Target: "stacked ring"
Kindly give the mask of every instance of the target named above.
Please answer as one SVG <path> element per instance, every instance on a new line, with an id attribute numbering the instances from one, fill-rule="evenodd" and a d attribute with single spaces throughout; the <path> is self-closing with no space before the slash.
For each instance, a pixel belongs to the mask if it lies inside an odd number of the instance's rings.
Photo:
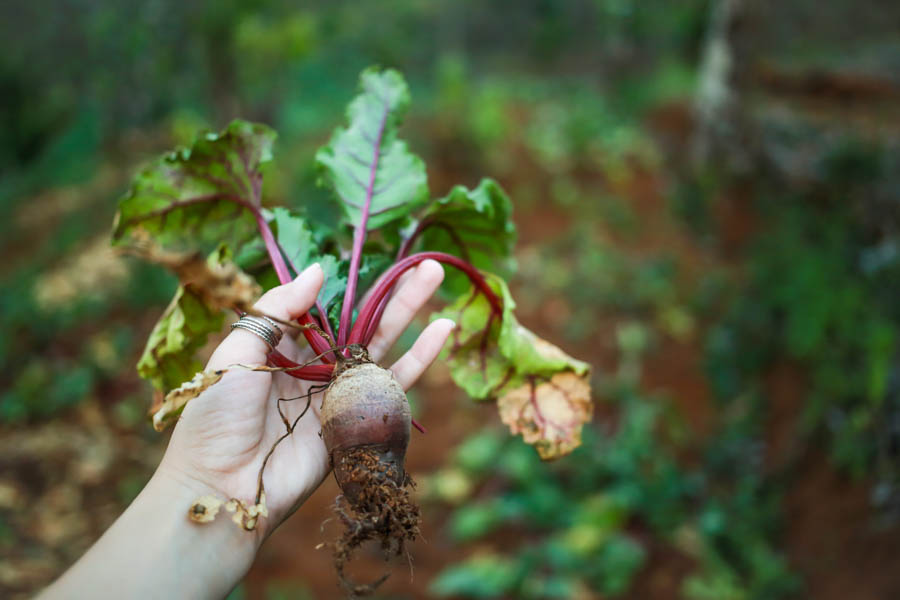
<path id="1" fill-rule="evenodd" d="M 270 347 L 270 351 L 274 350 L 283 337 L 283 332 L 273 320 L 267 317 L 257 317 L 244 313 L 237 322 L 231 325 L 232 330 L 238 328 L 243 329 L 258 336 Z"/>

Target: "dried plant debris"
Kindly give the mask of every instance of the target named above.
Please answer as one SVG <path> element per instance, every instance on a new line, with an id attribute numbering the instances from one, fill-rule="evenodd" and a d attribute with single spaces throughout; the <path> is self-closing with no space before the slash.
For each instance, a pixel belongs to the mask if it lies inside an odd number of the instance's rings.
<path id="1" fill-rule="evenodd" d="M 160 432 L 176 421 L 183 411 L 188 402 L 197 397 L 220 380 L 227 371 L 226 369 L 199 372 L 189 381 L 168 393 L 165 397 L 162 404 L 151 417 L 154 429 Z"/>
<path id="2" fill-rule="evenodd" d="M 581 431 L 583 424 L 590 420 L 592 412 L 590 389 L 586 376 L 564 371 L 555 375 L 547 381 L 530 380 L 521 386 L 510 391 L 498 399 L 498 408 L 501 419 L 514 434 L 521 434 L 525 442 L 534 446 L 543 460 L 552 460 L 568 454 L 581 444 Z"/>
<path id="3" fill-rule="evenodd" d="M 220 510 L 223 509 L 232 514 L 232 521 L 247 531 L 255 530 L 260 517 L 268 517 L 269 513 L 266 504 L 266 495 L 262 493 L 259 502 L 253 504 L 234 498 L 224 500 L 214 495 L 206 495 L 199 498 L 192 504 L 188 512 L 188 516 L 191 521 L 202 524 L 214 521 Z"/>

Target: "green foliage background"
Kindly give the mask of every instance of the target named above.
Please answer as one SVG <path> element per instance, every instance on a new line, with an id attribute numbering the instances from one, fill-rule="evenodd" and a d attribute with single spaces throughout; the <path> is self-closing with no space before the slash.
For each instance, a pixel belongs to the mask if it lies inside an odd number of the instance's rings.
<path id="1" fill-rule="evenodd" d="M 693 104 L 715 1 L 603 0 L 309 2 L 302 7 L 278 0 L 199 2 L 40 1 L 0 6 L 0 419 L 3 433 L 41 431 L 99 405 L 117 435 L 160 444 L 141 417 L 149 392 L 131 375 L 140 346 L 177 284 L 158 269 L 111 258 L 103 252 L 117 199 L 140 164 L 203 128 L 219 129 L 235 116 L 268 123 L 278 131 L 277 168 L 267 172 L 266 196 L 323 216 L 334 209 L 316 183 L 314 153 L 338 123 L 361 70 L 373 63 L 405 72 L 414 100 L 404 136 L 428 165 L 432 197 L 443 196 L 457 183 L 474 188 L 482 174 L 494 175 L 510 194 L 521 233 L 515 291 L 525 323 L 595 365 L 597 416 L 582 449 L 548 468 L 522 443 L 491 424 L 446 453 L 445 465 L 421 483 L 427 514 L 449 514 L 443 535 L 465 556 L 414 592 L 477 598 L 664 597 L 746 599 L 828 596 L 834 577 L 796 546 L 785 508 L 822 464 L 848 489 L 862 490 L 868 507 L 831 533 L 836 543 L 857 534 L 897 538 L 900 507 L 900 400 L 897 363 L 900 277 L 900 122 L 894 9 L 875 3 L 757 2 L 742 38 L 754 51 L 738 66 L 751 166 L 736 170 L 727 160 L 689 161 Z M 20 523 L 16 504 L 0 502 L 0 554 L 17 566 L 49 544 Z M 34 578 L 0 577 L 0 590 L 27 595 L 73 559 L 64 552 Z M 117 505 L 127 502 L 151 466 L 113 463 Z M 301 581 L 272 581 L 266 597 L 313 596 Z M 875 583 L 892 562 L 875 556 L 869 573 L 848 574 Z M 24 499 L 50 488 L 3 477 Z M 647 586 L 657 573 L 674 573 L 667 596 Z M 779 376 L 792 382 L 787 393 L 772 383 Z M 871 588 L 871 597 L 886 597 L 892 588 Z M 9 454 L 0 465 L 23 471 Z M 681 373 L 661 375 L 672 360 Z"/>

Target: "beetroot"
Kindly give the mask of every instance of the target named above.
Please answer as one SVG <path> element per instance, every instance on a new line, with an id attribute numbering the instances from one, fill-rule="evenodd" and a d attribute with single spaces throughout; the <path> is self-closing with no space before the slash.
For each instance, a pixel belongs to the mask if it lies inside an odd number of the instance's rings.
<path id="1" fill-rule="evenodd" d="M 336 501 L 335 509 L 345 527 L 344 535 L 334 546 L 335 566 L 345 588 L 352 594 L 370 593 L 387 575 L 372 584 L 359 585 L 351 583 L 344 574 L 344 566 L 353 550 L 368 540 L 378 541 L 387 556 L 402 553 L 405 541 L 414 540 L 418 533 L 419 509 L 410 499 L 409 488 L 413 483 L 403 467 L 410 436 L 411 417 L 406 395 L 392 373 L 372 362 L 363 346 L 351 345 L 349 358 L 340 358 L 333 379 L 326 391 L 321 410 L 322 436 L 328 451 L 335 478 L 343 493 Z"/>
<path id="2" fill-rule="evenodd" d="M 322 436 L 328 450 L 337 483 L 351 504 L 357 504 L 364 481 L 360 480 L 350 464 L 349 456 L 362 448 L 376 456 L 385 476 L 400 486 L 404 479 L 404 459 L 410 436 L 411 418 L 409 406 L 403 389 L 390 372 L 372 363 L 362 346 L 355 346 L 350 359 L 344 360 L 326 391 L 322 407 Z"/>

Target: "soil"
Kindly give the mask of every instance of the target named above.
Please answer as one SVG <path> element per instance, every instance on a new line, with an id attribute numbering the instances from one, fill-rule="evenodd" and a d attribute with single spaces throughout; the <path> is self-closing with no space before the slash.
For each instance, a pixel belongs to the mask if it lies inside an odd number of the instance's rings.
<path id="1" fill-rule="evenodd" d="M 342 464 L 334 467 L 344 469 L 357 489 L 352 499 L 345 495 L 337 496 L 334 505 L 334 510 L 344 527 L 344 532 L 333 545 L 334 563 L 343 588 L 352 596 L 372 594 L 389 576 L 390 571 L 371 583 L 354 583 L 345 570 L 354 552 L 369 541 L 377 541 L 386 560 L 403 554 L 406 543 L 415 540 L 419 534 L 419 508 L 411 498 L 410 489 L 415 486 L 407 472 L 398 473 L 395 465 L 382 460 L 382 453 L 364 445 L 341 455 Z"/>

